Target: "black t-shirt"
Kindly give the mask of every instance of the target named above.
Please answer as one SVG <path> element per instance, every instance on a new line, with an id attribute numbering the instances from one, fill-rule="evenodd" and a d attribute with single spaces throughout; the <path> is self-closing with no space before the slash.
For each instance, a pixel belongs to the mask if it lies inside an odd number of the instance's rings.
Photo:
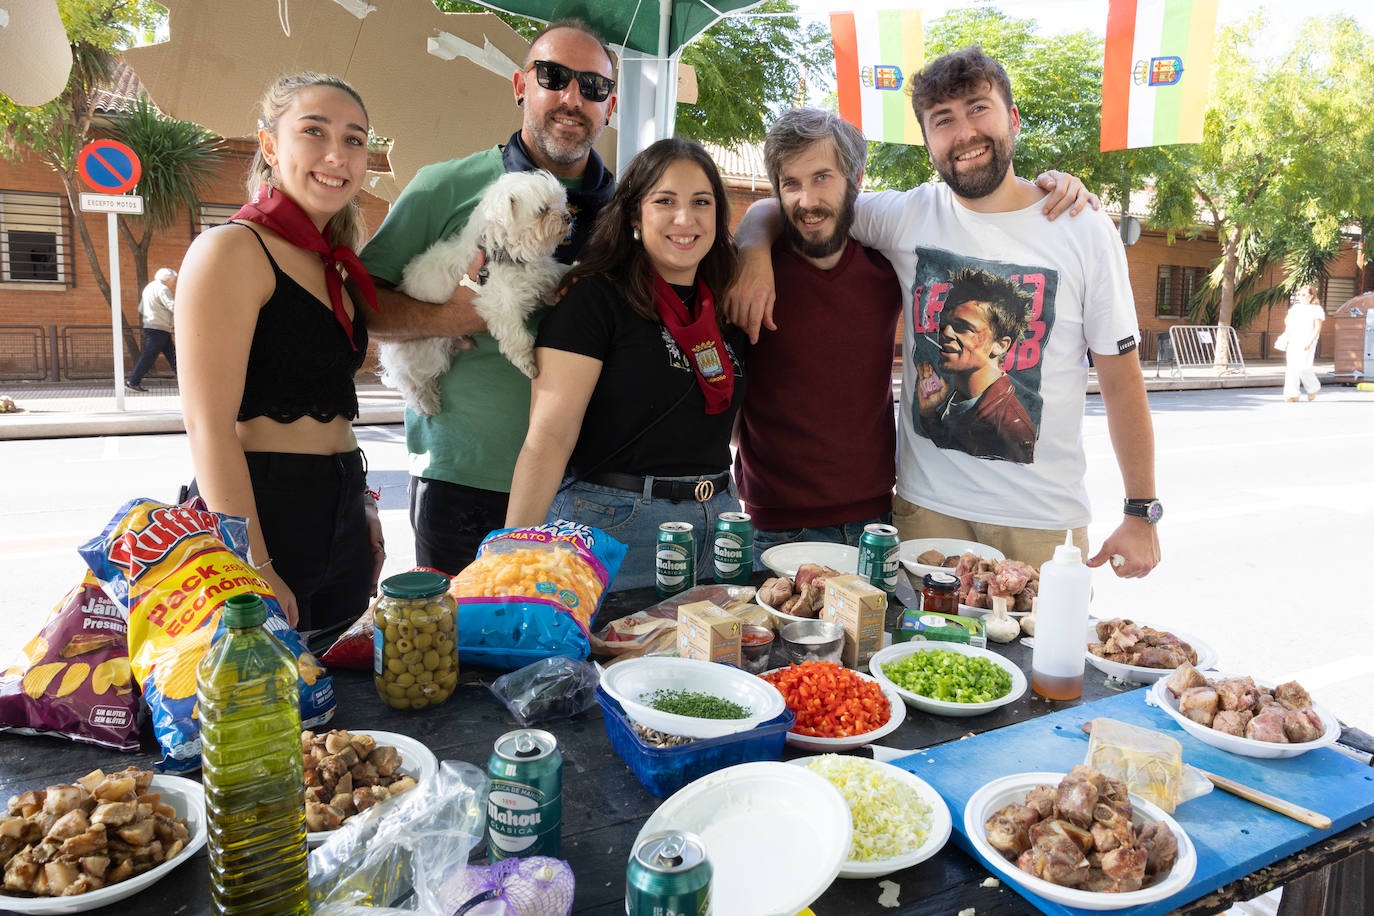
<path id="1" fill-rule="evenodd" d="M 733 424 L 746 390 L 739 354 L 745 342 L 744 334 L 732 326 L 725 329 L 724 338 L 735 378 L 731 403 L 726 411 L 707 416 L 704 399 L 691 364 L 661 322 L 646 320 L 634 312 L 604 276 L 593 276 L 578 281 L 548 313 L 539 330 L 536 345 L 586 355 L 604 363 L 588 405 L 570 463 L 574 472 L 592 475 L 614 471 L 644 476 L 689 476 L 717 474 L 730 469 L 730 441 Z M 634 442 L 606 460 L 664 412 L 671 412 Z"/>

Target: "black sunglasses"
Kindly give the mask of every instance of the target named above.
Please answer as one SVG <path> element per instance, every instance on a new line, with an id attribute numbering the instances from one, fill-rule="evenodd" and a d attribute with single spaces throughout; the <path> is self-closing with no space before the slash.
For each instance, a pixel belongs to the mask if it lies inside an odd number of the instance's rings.
<path id="1" fill-rule="evenodd" d="M 577 79 L 581 95 L 589 101 L 604 102 L 615 87 L 615 80 L 591 71 L 577 71 L 558 63 L 546 60 L 535 60 L 531 66 L 535 69 L 537 82 L 544 88 L 555 92 L 560 91 L 567 87 L 573 78 Z"/>

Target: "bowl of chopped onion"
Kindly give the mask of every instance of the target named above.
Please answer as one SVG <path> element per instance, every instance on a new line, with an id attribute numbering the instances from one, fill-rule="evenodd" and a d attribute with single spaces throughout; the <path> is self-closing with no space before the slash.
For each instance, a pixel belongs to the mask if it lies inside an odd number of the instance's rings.
<path id="1" fill-rule="evenodd" d="M 839 873 L 840 878 L 872 878 L 884 876 L 919 863 L 931 857 L 945 845 L 951 833 L 952 819 L 947 805 L 932 786 L 908 771 L 888 763 L 834 754 L 790 760 L 825 778 L 841 792 L 849 808 L 853 829 L 849 854 Z"/>
<path id="2" fill-rule="evenodd" d="M 806 750 L 830 752 L 854 749 L 882 738 L 897 728 L 905 719 L 905 705 L 896 691 L 880 684 L 875 678 L 830 662 L 808 662 L 764 673 L 760 677 L 775 687 L 796 717 L 796 725 L 786 734 L 786 744 Z"/>
<path id="3" fill-rule="evenodd" d="M 713 738 L 749 730 L 781 714 L 785 705 L 780 694 L 757 677 L 732 666 L 695 659 L 667 657 L 645 657 L 619 662 L 607 668 L 601 679 L 601 687 L 621 705 L 626 715 L 633 721 L 666 734 L 697 738 Z"/>

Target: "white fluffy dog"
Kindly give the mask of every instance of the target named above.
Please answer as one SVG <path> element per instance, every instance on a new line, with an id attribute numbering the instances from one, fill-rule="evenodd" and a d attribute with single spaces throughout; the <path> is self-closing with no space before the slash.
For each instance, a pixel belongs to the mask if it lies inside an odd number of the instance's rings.
<path id="1" fill-rule="evenodd" d="M 528 314 L 549 298 L 567 268 L 551 256 L 572 225 L 564 188 L 552 174 L 542 170 L 506 173 L 486 190 L 460 234 L 437 242 L 406 265 L 400 290 L 413 298 L 434 303 L 447 302 L 460 282 L 476 291 L 475 308 L 498 343 L 499 352 L 531 379 L 536 373 L 533 355 L 534 338 L 525 324 Z M 440 411 L 439 377 L 450 367 L 455 350 L 472 345 L 466 338 L 428 338 L 379 344 L 382 382 L 402 392 L 408 407 L 430 417 Z M 480 250 L 486 259 L 478 281 L 470 279 L 465 272 Z"/>

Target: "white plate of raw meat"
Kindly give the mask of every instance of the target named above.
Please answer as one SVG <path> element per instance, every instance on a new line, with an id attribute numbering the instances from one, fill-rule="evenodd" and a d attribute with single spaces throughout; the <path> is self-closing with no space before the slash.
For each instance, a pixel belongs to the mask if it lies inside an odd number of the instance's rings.
<path id="1" fill-rule="evenodd" d="M 1184 890 L 1193 877 L 1197 863 L 1197 855 L 1191 840 L 1175 820 L 1157 806 L 1133 793 L 1129 796 L 1133 807 L 1133 821 L 1138 826 L 1144 821 L 1163 821 L 1173 833 L 1177 841 L 1177 858 L 1169 872 L 1154 884 L 1136 891 L 1117 893 L 1096 892 L 1058 885 L 1025 872 L 1009 861 L 988 842 L 984 825 L 988 818 L 1009 804 L 1023 804 L 1029 790 L 1040 785 L 1056 786 L 1065 777 L 1063 773 L 1033 772 L 1015 774 L 993 780 L 974 793 L 965 807 L 964 832 L 981 858 L 1005 878 L 1046 899 L 1067 906 L 1099 911 L 1130 908 L 1165 899 Z"/>
<path id="2" fill-rule="evenodd" d="M 777 576 L 796 577 L 799 566 L 809 563 L 828 566 L 842 574 L 856 573 L 858 564 L 858 548 L 843 544 L 826 542 L 795 542 L 777 545 L 766 550 L 760 555 L 760 561 Z"/>
<path id="3" fill-rule="evenodd" d="M 1150 667 L 1127 664 L 1110 660 L 1085 651 L 1087 662 L 1103 673 L 1122 680 L 1143 684 L 1149 684 L 1168 677 L 1176 669 Z M 1193 666 L 1201 671 L 1214 667 L 1218 658 L 1216 650 L 1200 639 L 1176 629 L 1166 630 L 1189 645 L 1197 654 L 1197 661 Z M 1089 620 L 1087 644 L 1096 645 L 1101 643 L 1096 632 L 1096 620 Z M 1163 628 L 1154 627 L 1157 631 Z"/>
<path id="4" fill-rule="evenodd" d="M 923 553 L 932 550 L 938 551 L 945 556 L 956 556 L 970 551 L 982 558 L 996 561 L 1005 559 L 1005 555 L 1000 551 L 990 546 L 967 540 L 951 538 L 919 538 L 901 542 L 898 555 L 901 563 L 918 579 L 926 574 L 937 572 L 951 572 L 951 568 L 946 568 L 938 564 L 931 565 L 918 562 L 916 558 Z"/>
<path id="5" fill-rule="evenodd" d="M 1298 743 L 1275 743 L 1232 735 L 1192 720 L 1179 711 L 1179 699 L 1168 689 L 1166 679 L 1157 680 L 1149 694 L 1149 702 L 1164 710 L 1188 733 L 1199 740 L 1225 751 L 1248 757 L 1271 759 L 1292 758 L 1312 750 L 1331 745 L 1338 739 L 1341 729 L 1339 722 L 1329 711 L 1314 703 L 1311 708 L 1316 712 L 1325 727 L 1322 736 L 1315 740 Z M 1275 683 L 1255 678 L 1256 686 L 1273 688 Z M 1229 676 L 1209 671 L 1213 680 L 1219 680 Z"/>

